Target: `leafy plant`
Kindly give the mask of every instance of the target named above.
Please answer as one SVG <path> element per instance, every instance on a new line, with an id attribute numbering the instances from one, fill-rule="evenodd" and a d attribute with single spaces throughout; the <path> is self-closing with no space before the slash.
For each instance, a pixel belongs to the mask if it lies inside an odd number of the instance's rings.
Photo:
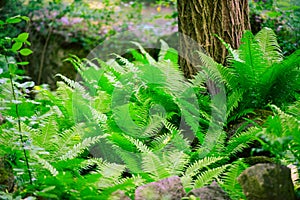
<path id="1" fill-rule="evenodd" d="M 194 91 L 205 90 L 200 80 L 193 83 L 186 82 L 177 65 L 177 55 L 163 41 L 159 60 L 155 62 L 138 43 L 139 51 L 131 50 L 136 60 L 132 63 L 116 54 L 117 61 L 109 61 L 108 63 L 96 58 L 95 61 L 81 60 L 75 56 L 68 60 L 72 62 L 82 77 L 82 83 L 72 81 L 63 76 L 59 76 L 72 88 L 73 96 L 73 105 L 76 105 L 72 116 L 81 122 L 96 123 L 104 133 L 108 134 L 105 144 L 101 143 L 98 147 L 101 156 L 111 162 L 118 162 L 122 161 L 129 173 L 137 177 L 142 177 L 144 183 L 159 180 L 174 175 L 179 175 L 188 169 L 193 172 L 188 165 L 191 154 L 189 143 L 184 137 L 184 131 L 176 123 L 179 116 L 183 117 L 190 129 L 201 142 L 205 136 L 201 132 L 199 118 L 192 116 L 207 116 L 201 120 L 208 122 L 207 114 L 194 112 L 203 104 L 209 104 L 207 98 L 199 99 L 195 102 L 185 97 L 197 98 L 192 96 Z M 253 132 L 248 135 L 242 134 L 234 137 L 225 145 L 225 137 L 217 138 L 217 142 L 212 144 L 212 148 L 206 145 L 201 146 L 194 155 L 194 162 L 204 162 L 205 157 L 198 156 L 204 151 L 212 150 L 209 155 L 213 156 L 219 153 L 226 157 L 240 151 L 252 141 Z M 200 166 L 194 173 L 182 175 L 190 182 L 186 182 L 186 189 L 196 186 L 201 186 L 218 177 L 229 165 L 225 164 L 199 174 Z M 71 91 L 66 88 L 61 90 L 60 87 L 66 87 L 61 85 L 57 91 Z M 110 155 L 100 152 L 105 148 Z M 116 185 L 111 185 L 112 188 L 107 190 L 112 192 Z M 198 174 L 196 183 L 192 180 Z M 105 191 L 102 195 L 109 195 Z M 219 143 L 224 145 L 218 147 Z M 176 159 L 176 165 L 173 164 Z M 209 164 L 200 164 L 204 166 Z"/>
<path id="2" fill-rule="evenodd" d="M 299 101 L 297 101 L 290 106 L 289 106 L 287 110 L 283 111 L 279 108 L 274 105 L 271 106 L 275 116 L 270 116 L 264 125 L 262 130 L 257 134 L 260 136 L 263 146 L 262 148 L 269 151 L 276 157 L 278 161 L 284 161 L 288 164 L 294 164 L 299 162 L 299 146 L 300 142 L 299 137 L 300 126 L 299 119 Z"/>
<path id="3" fill-rule="evenodd" d="M 241 45 L 238 50 L 234 50 L 227 44 L 225 44 L 229 51 L 230 55 L 227 61 L 231 64 L 227 67 L 223 66 L 215 62 L 209 57 L 202 53 L 199 54 L 204 64 L 203 69 L 203 73 L 208 77 L 212 79 L 218 84 L 224 84 L 226 87 L 228 99 L 227 97 L 228 122 L 229 122 L 246 113 L 251 109 L 260 109 L 265 107 L 268 103 L 272 103 L 281 107 L 285 102 L 291 102 L 295 100 L 295 96 L 300 87 L 299 72 L 300 51 L 298 50 L 291 55 L 284 59 L 277 42 L 276 36 L 272 30 L 267 28 L 264 28 L 254 36 L 248 31 L 244 34 L 241 40 Z M 231 114 L 233 110 L 237 114 L 231 115 Z"/>
<path id="4" fill-rule="evenodd" d="M 251 27 L 255 34 L 263 27 L 269 27 L 277 34 L 278 42 L 285 56 L 289 55 L 299 48 L 299 36 L 300 23 L 299 19 L 300 13 L 299 11 L 300 5 L 298 1 L 294 0 L 285 1 L 281 0 L 274 0 L 262 1 L 249 1 L 250 9 L 250 15 Z"/>
<path id="5" fill-rule="evenodd" d="M 231 188 L 238 192 L 236 184 L 228 180 L 238 174 L 229 160 L 249 145 L 255 138 L 256 133 L 255 129 L 239 133 L 228 139 L 223 129 L 223 124 L 218 124 L 219 120 L 210 116 L 209 108 L 214 107 L 209 97 L 202 95 L 208 92 L 204 86 L 205 80 L 202 74 L 197 75 L 194 81 L 186 81 L 177 64 L 178 53 L 162 41 L 162 45 L 158 60 L 153 59 L 137 42 L 138 50 L 130 50 L 135 60 L 131 62 L 116 54 L 116 59 L 105 62 L 97 58 L 93 60 L 81 59 L 75 56 L 67 60 L 71 62 L 81 76 L 79 81 L 73 81 L 62 75 L 57 74 L 63 81 L 58 83 L 58 88 L 54 93 L 39 86 L 34 87 L 36 94 L 35 100 L 30 100 L 30 106 L 38 111 L 25 114 L 20 122 L 21 131 L 26 137 L 26 149 L 33 179 L 33 185 L 29 186 L 19 177 L 19 189 L 15 194 L 23 197 L 32 196 L 57 199 L 64 198 L 84 199 L 99 198 L 108 199 L 116 190 L 123 190 L 128 196 L 133 197 L 135 187 L 175 175 L 180 175 L 186 191 L 209 184 L 213 180 L 224 181 L 224 187 Z M 1 148 L 3 154 L 12 154 L 19 159 L 20 153 L 14 150 L 21 148 L 14 133 L 17 125 L 14 121 L 19 116 L 14 116 L 12 110 L 6 110 L 5 114 L 10 122 L 0 128 L 0 139 L 6 147 Z M 25 169 L 21 162 L 16 162 L 13 167 L 18 168 Z M 5 84 L 1 89 L 8 94 L 12 93 Z M 19 96 L 20 101 L 27 102 L 27 98 Z M 198 142 L 193 146 L 189 145 L 195 138 Z M 226 171 L 229 178 L 221 177 Z M 6 106 L 7 102 L 3 100 L 2 104 Z"/>

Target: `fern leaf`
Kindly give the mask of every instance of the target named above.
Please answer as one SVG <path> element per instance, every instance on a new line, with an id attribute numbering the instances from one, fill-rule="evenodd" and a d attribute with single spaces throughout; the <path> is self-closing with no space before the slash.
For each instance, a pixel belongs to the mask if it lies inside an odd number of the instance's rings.
<path id="1" fill-rule="evenodd" d="M 86 98 L 90 100 L 91 100 L 91 98 L 86 92 L 85 88 L 77 82 L 72 80 L 68 78 L 63 75 L 59 74 L 55 75 L 59 77 L 68 84 L 71 88 L 75 89 Z"/>
<path id="2" fill-rule="evenodd" d="M 170 134 L 164 134 L 162 135 L 157 136 L 153 139 L 155 140 L 151 142 L 151 146 L 153 150 L 162 150 L 165 146 L 169 144 L 172 138 L 172 135 Z"/>
<path id="3" fill-rule="evenodd" d="M 116 54 L 111 54 L 117 57 L 116 58 L 120 59 L 121 62 L 125 64 L 124 68 L 128 71 L 126 72 L 135 72 L 135 74 L 138 70 L 137 66 L 136 68 L 135 65 L 125 58 L 121 56 Z"/>
<path id="4" fill-rule="evenodd" d="M 184 188 L 190 188 L 192 184 L 193 178 L 195 175 L 199 173 L 199 171 L 205 167 L 208 167 L 209 165 L 219 161 L 223 159 L 222 157 L 206 157 L 200 160 L 199 160 L 192 164 L 187 167 L 185 173 L 184 171 L 182 178 L 181 176 L 181 180 L 183 184 Z"/>
<path id="5" fill-rule="evenodd" d="M 67 152 L 67 153 L 60 157 L 61 161 L 62 160 L 72 159 L 76 157 L 81 153 L 83 152 L 83 150 L 94 144 L 99 141 L 99 140 L 104 138 L 108 136 L 109 135 L 103 135 L 101 136 L 89 137 L 84 139 L 83 141 L 78 144 L 74 145 L 72 149 Z"/>
<path id="6" fill-rule="evenodd" d="M 163 159 L 166 160 L 168 164 L 167 165 L 168 172 L 172 175 L 180 175 L 183 171 L 185 167 L 189 161 L 189 156 L 183 152 L 181 151 L 172 151 L 165 154 L 166 157 Z"/>
<path id="7" fill-rule="evenodd" d="M 142 165 L 143 169 L 145 172 L 150 173 L 150 176 L 155 180 L 159 180 L 170 176 L 170 174 L 167 170 L 165 164 L 159 158 L 159 157 L 152 152 L 148 152 L 143 154 Z"/>
<path id="8" fill-rule="evenodd" d="M 140 141 L 137 139 L 133 139 L 135 138 L 125 135 L 123 136 L 126 138 L 133 144 L 137 147 L 140 152 L 145 153 L 149 153 L 150 151 L 150 149 Z"/>
<path id="9" fill-rule="evenodd" d="M 97 185 L 99 189 L 107 188 L 115 185 L 116 180 L 120 178 L 125 169 L 125 167 L 126 166 L 113 163 L 103 163 L 103 164 L 99 166 L 99 170 L 98 171 L 102 176 L 98 182 Z"/>
<path id="10" fill-rule="evenodd" d="M 132 173 L 136 174 L 141 173 L 143 173 L 142 166 L 142 154 L 134 152 L 131 152 L 123 149 L 116 145 L 113 146 L 117 153 L 125 164 L 126 164 L 126 168 Z"/>
<path id="11" fill-rule="evenodd" d="M 37 158 L 38 163 L 40 163 L 44 169 L 47 169 L 53 176 L 57 176 L 59 173 L 56 168 L 53 167 L 47 160 L 43 159 L 36 154 L 31 154 L 36 160 Z"/>
<path id="12" fill-rule="evenodd" d="M 141 53 L 145 55 L 147 60 L 148 60 L 149 64 L 154 65 L 155 65 L 156 61 L 151 57 L 149 53 L 145 51 L 145 50 L 140 44 L 136 42 L 131 42 L 138 47 L 140 49 Z"/>
<path id="13" fill-rule="evenodd" d="M 198 175 L 194 183 L 194 188 L 200 188 L 208 184 L 214 179 L 220 176 L 230 165 L 225 165 L 215 168 L 211 169 L 207 169 L 209 170 L 203 172 Z"/>
<path id="14" fill-rule="evenodd" d="M 276 35 L 272 29 L 266 27 L 264 28 L 256 34 L 255 39 L 256 40 L 257 40 L 260 47 L 262 51 L 264 58 L 268 60 L 268 66 L 270 66 L 274 63 L 278 63 L 282 61 L 283 60 L 283 56 L 281 52 L 279 44 L 277 42 Z"/>
<path id="15" fill-rule="evenodd" d="M 244 195 L 241 187 L 237 180 L 238 176 L 248 167 L 246 164 L 245 165 L 242 159 L 239 160 L 234 162 L 233 162 L 229 168 L 227 172 L 226 171 L 222 177 L 223 182 L 221 186 L 222 186 L 232 199 L 245 199 L 245 197 Z"/>
<path id="16" fill-rule="evenodd" d="M 256 136 L 260 130 L 259 128 L 255 127 L 251 127 L 245 132 L 243 132 L 233 136 L 228 142 L 228 143 L 226 146 L 226 147 L 222 153 L 225 153 L 222 155 L 231 156 L 229 155 L 234 155 L 239 152 L 242 152 L 244 149 L 249 147 L 249 143 L 250 144 L 255 140 L 258 138 Z"/>
<path id="17" fill-rule="evenodd" d="M 160 50 L 159 55 L 158 61 L 163 61 L 165 57 L 165 55 L 166 55 L 169 48 L 168 44 L 164 41 L 162 40 L 160 40 L 161 46 Z"/>

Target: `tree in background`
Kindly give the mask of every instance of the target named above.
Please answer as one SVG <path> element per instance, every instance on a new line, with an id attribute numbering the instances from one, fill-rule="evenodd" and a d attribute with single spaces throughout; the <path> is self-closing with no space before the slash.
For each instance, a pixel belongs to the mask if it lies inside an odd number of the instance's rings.
<path id="1" fill-rule="evenodd" d="M 179 63 L 186 77 L 190 78 L 198 71 L 195 66 L 195 60 L 197 56 L 193 53 L 201 46 L 204 51 L 216 61 L 225 65 L 225 60 L 227 52 L 225 46 L 213 35 L 216 34 L 235 49 L 239 47 L 241 37 L 244 31 L 250 29 L 249 12 L 248 0 L 191 0 L 187 1 L 181 0 L 177 0 L 178 12 L 178 24 L 180 36 L 179 37 L 179 50 L 180 54 Z M 192 45 L 191 40 L 195 41 L 200 45 Z"/>

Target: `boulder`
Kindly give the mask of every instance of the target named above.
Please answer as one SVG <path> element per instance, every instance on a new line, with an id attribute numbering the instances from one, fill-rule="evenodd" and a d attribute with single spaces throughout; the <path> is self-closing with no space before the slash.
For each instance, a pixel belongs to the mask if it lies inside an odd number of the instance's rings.
<path id="1" fill-rule="evenodd" d="M 126 195 L 124 191 L 118 190 L 114 192 L 113 192 L 109 199 L 110 200 L 129 200 L 131 199 L 127 196 Z"/>
<path id="2" fill-rule="evenodd" d="M 14 177 L 12 168 L 10 164 L 4 159 L 6 158 L 0 158 L 0 191 L 9 191 L 9 192 L 13 190 L 14 182 Z"/>
<path id="3" fill-rule="evenodd" d="M 163 199 L 168 200 L 179 200 L 183 197 L 185 196 L 185 192 L 183 186 L 179 177 L 178 176 L 174 176 L 162 180 L 160 181 L 154 182 L 138 187 L 135 192 L 135 200 L 159 200 Z"/>
<path id="4" fill-rule="evenodd" d="M 6 122 L 6 118 L 3 116 L 2 115 L 0 112 L 0 125 L 4 124 Z"/>
<path id="5" fill-rule="evenodd" d="M 215 182 L 214 181 L 211 185 L 203 187 L 198 189 L 194 189 L 189 192 L 187 196 L 191 196 L 192 195 L 196 197 L 198 197 L 202 200 L 230 200 L 230 198 L 226 192 L 222 190 L 222 188 Z"/>
<path id="6" fill-rule="evenodd" d="M 262 164 L 257 164 L 247 169 L 238 177 L 238 181 L 242 187 L 244 193 L 247 199 L 248 200 L 284 200 L 282 199 L 289 200 L 294 200 L 295 196 L 294 189 L 291 177 L 291 172 L 289 168 L 281 165 L 268 163 L 260 163 Z"/>

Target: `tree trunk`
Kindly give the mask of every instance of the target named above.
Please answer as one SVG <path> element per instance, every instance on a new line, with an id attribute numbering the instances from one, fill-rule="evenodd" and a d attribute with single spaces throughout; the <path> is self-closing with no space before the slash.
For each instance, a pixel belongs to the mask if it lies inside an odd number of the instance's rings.
<path id="1" fill-rule="evenodd" d="M 199 70 L 195 67 L 201 63 L 197 60 L 197 56 L 194 52 L 197 50 L 203 50 L 216 61 L 225 65 L 225 60 L 227 53 L 226 49 L 218 39 L 214 35 L 215 33 L 234 48 L 238 48 L 242 34 L 243 34 L 244 30 L 250 30 L 248 0 L 177 0 L 178 8 L 179 43 L 179 64 L 184 72 L 186 78 L 191 78 Z"/>

